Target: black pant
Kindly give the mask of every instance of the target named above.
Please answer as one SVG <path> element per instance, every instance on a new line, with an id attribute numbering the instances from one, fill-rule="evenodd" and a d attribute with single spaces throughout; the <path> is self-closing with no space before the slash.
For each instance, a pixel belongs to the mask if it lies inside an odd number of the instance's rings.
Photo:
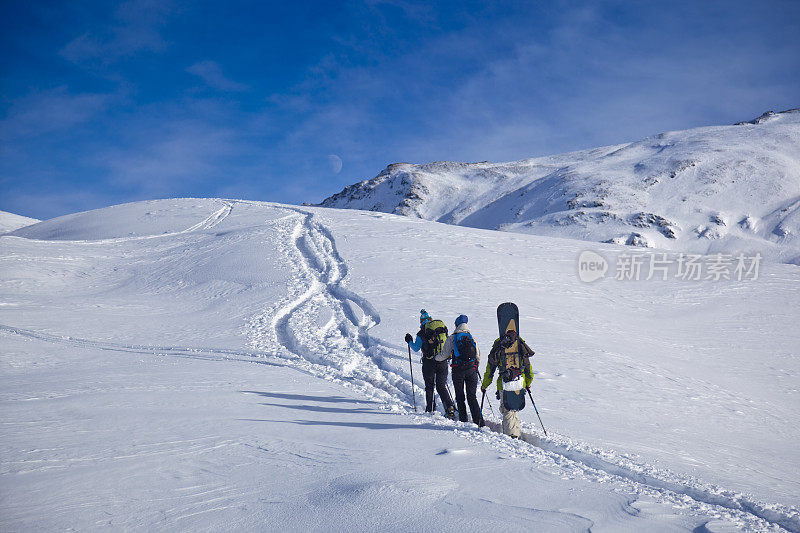
<path id="1" fill-rule="evenodd" d="M 433 412 L 435 409 L 434 385 L 444 405 L 445 410 L 449 409 L 454 405 L 447 389 L 448 365 L 447 361 L 437 361 L 433 359 L 422 358 L 422 371 L 425 384 L 426 398 L 426 412 Z"/>
<path id="2" fill-rule="evenodd" d="M 482 418 L 479 402 L 477 401 L 476 394 L 478 383 L 478 374 L 477 369 L 473 366 L 457 366 L 452 368 L 452 376 L 459 415 L 459 419 L 462 423 L 467 421 L 467 415 L 465 403 L 465 398 L 468 403 L 472 416 L 473 423 L 480 425 Z M 465 396 L 465 385 L 466 387 L 466 399 Z"/>

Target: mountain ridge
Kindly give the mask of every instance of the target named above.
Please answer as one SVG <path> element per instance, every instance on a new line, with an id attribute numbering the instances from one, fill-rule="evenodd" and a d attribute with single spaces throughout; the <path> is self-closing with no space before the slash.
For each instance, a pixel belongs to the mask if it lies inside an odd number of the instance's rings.
<path id="1" fill-rule="evenodd" d="M 661 133 L 635 142 L 502 163 L 464 163 L 441 161 L 423 164 L 393 163 L 373 178 L 349 186 L 315 206 L 386 212 L 465 226 L 665 249 L 693 253 L 758 253 L 779 261 L 800 265 L 800 108 L 778 113 L 766 112 L 756 119 L 727 126 L 713 126 Z"/>

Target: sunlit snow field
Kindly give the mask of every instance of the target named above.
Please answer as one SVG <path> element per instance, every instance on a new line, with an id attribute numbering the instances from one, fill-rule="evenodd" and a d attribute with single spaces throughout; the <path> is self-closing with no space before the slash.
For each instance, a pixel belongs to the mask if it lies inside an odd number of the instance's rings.
<path id="1" fill-rule="evenodd" d="M 113 528 L 160 530 L 458 530 L 470 528 L 547 531 L 800 530 L 799 362 L 800 269 L 765 260 L 756 279 L 708 281 L 665 280 L 617 281 L 613 273 L 591 285 L 578 280 L 577 263 L 581 250 L 594 250 L 612 262 L 631 248 L 468 228 L 385 214 L 236 201 L 183 199 L 128 204 L 37 223 L 0 239 L 0 528 L 5 531 Z M 484 355 L 496 336 L 495 307 L 506 300 L 519 304 L 521 334 L 535 351 L 533 394 L 549 436 L 544 437 L 533 409 L 523 410 L 525 440 L 516 442 L 496 432 L 498 403 L 491 394 L 483 410 L 491 426 L 483 429 L 414 412 L 405 332 L 415 333 L 420 307 L 449 324 L 464 312 Z M 418 407 L 422 401 L 419 355 L 412 354 Z"/>

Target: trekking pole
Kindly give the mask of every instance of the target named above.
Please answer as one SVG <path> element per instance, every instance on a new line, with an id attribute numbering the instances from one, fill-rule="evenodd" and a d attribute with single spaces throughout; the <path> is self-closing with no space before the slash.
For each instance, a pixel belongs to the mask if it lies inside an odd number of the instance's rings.
<path id="1" fill-rule="evenodd" d="M 484 400 L 486 397 L 486 391 L 482 389 L 481 409 L 481 413 L 482 412 Z M 493 417 L 494 416 L 495 416 L 493 409 L 491 405 L 491 404 L 490 400 L 488 404 Z"/>
<path id="2" fill-rule="evenodd" d="M 486 390 L 482 389 L 481 410 L 482 411 L 483 406 L 483 402 L 486 394 Z M 492 416 L 496 416 L 491 405 L 491 403 L 489 400 L 488 404 L 490 408 L 490 412 L 492 413 Z M 476 369 L 479 379 L 482 383 L 482 376 L 480 372 Z"/>
<path id="3" fill-rule="evenodd" d="M 546 430 L 543 425 L 542 421 L 535 403 L 532 397 L 531 393 L 530 388 L 526 388 L 527 391 L 531 400 L 531 401 L 541 425 L 544 432 L 545 436 L 547 436 L 547 434 Z"/>
<path id="4" fill-rule="evenodd" d="M 490 408 L 490 412 L 492 413 L 492 416 L 495 416 L 495 414 L 491 405 L 490 399 L 489 401 L 488 399 L 488 404 Z"/>
<path id="5" fill-rule="evenodd" d="M 486 392 L 486 390 L 482 388 L 482 395 L 480 407 L 481 411 L 481 415 L 482 414 L 483 404 Z M 476 372 L 478 376 L 479 380 L 479 381 L 482 385 L 482 376 L 479 370 L 476 367 Z"/>
<path id="6" fill-rule="evenodd" d="M 450 396 L 451 406 L 452 404 L 455 413 L 456 409 L 455 396 L 453 392 L 450 388 L 449 383 L 446 382 L 446 386 L 448 393 Z"/>
<path id="7" fill-rule="evenodd" d="M 415 412 L 417 411 L 415 399 L 415 395 L 413 375 L 413 368 L 411 360 L 411 355 L 410 344 L 408 344 L 408 353 L 410 372 L 411 376 L 412 388 L 412 394 L 414 410 Z"/>

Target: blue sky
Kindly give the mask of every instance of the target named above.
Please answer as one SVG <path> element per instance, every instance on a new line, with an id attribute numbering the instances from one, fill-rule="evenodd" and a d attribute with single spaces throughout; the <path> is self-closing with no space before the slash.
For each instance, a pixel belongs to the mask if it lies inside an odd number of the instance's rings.
<path id="1" fill-rule="evenodd" d="M 0 209 L 41 219 L 141 199 L 188 196 L 244 198 L 294 203 L 319 201 L 350 183 L 370 178 L 391 162 L 512 160 L 635 140 L 658 132 L 749 120 L 765 111 L 800 107 L 800 1 L 487 2 L 406 2 L 130 1 L 38 2 L 5 0 L 0 7 Z"/>

